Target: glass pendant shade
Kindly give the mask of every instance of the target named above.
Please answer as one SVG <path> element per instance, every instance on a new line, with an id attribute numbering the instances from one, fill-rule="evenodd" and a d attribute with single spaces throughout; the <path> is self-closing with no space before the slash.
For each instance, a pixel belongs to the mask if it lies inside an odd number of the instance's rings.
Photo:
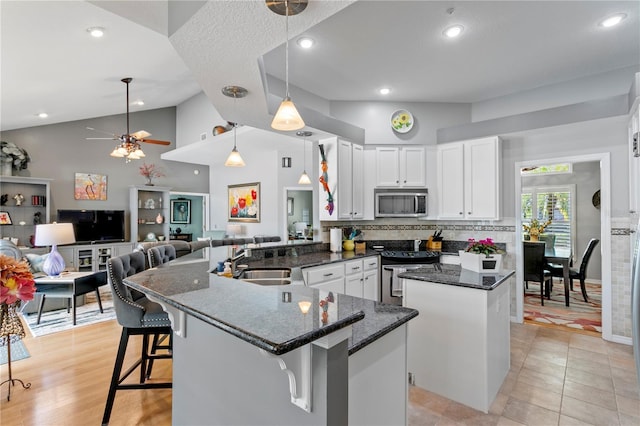
<path id="1" fill-rule="evenodd" d="M 245 166 L 245 163 L 239 153 L 235 146 L 234 147 L 227 159 L 224 165 L 228 167 L 241 167 Z"/>
<path id="2" fill-rule="evenodd" d="M 311 181 L 305 169 L 299 179 L 298 184 L 304 184 L 306 185 L 311 184 Z"/>
<path id="3" fill-rule="evenodd" d="M 271 127 L 276 130 L 285 131 L 289 131 L 298 130 L 305 127 L 305 123 L 296 108 L 290 97 L 286 96 L 283 100 L 271 124 Z"/>
<path id="4" fill-rule="evenodd" d="M 118 158 L 121 158 L 125 156 L 119 151 L 118 147 L 117 146 L 111 153 L 110 156 Z"/>

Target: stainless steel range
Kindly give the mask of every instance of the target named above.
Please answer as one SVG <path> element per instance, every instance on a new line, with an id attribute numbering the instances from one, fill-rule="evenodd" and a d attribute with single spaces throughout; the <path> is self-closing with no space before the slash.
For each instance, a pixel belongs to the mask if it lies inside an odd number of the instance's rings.
<path id="1" fill-rule="evenodd" d="M 381 297 L 381 302 L 396 305 L 402 305 L 402 288 L 400 280 L 397 275 L 408 270 L 421 268 L 431 264 L 439 264 L 440 260 L 440 252 L 430 251 L 419 251 L 385 250 L 380 253 L 382 266 Z"/>

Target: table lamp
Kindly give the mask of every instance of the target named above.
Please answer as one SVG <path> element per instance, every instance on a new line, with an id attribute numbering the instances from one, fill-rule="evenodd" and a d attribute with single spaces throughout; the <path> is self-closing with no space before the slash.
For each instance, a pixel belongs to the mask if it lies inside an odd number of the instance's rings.
<path id="1" fill-rule="evenodd" d="M 51 246 L 51 251 L 43 263 L 42 270 L 49 276 L 58 276 L 65 269 L 65 263 L 63 258 L 57 250 L 57 244 L 68 244 L 75 243 L 75 238 L 73 224 L 69 223 L 54 223 L 48 224 L 36 225 L 35 236 L 35 246 Z"/>
<path id="2" fill-rule="evenodd" d="M 239 235 L 243 234 L 243 229 L 242 225 L 236 224 L 228 224 L 227 227 L 227 233 L 229 237 L 234 238 Z"/>

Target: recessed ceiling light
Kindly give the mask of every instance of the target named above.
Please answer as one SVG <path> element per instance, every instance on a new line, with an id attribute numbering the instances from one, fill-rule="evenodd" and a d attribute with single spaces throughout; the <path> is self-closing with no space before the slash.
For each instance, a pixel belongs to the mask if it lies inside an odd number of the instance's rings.
<path id="1" fill-rule="evenodd" d="M 382 88 L 378 90 L 381 95 L 386 95 L 390 93 L 391 90 L 388 88 Z"/>
<path id="2" fill-rule="evenodd" d="M 307 49 L 311 48 L 314 44 L 315 43 L 314 40 L 308 37 L 302 37 L 297 40 L 297 44 L 301 47 L 305 49 Z"/>
<path id="3" fill-rule="evenodd" d="M 444 35 L 449 38 L 453 38 L 457 37 L 463 32 L 464 28 L 462 25 L 456 24 L 445 29 L 443 32 Z"/>
<path id="4" fill-rule="evenodd" d="M 612 27 L 619 24 L 623 20 L 625 19 L 627 15 L 623 13 L 619 13 L 606 18 L 600 22 L 600 26 L 605 27 Z"/>
<path id="5" fill-rule="evenodd" d="M 48 116 L 48 114 L 44 112 L 40 113 L 38 115 L 39 118 L 47 118 Z"/>
<path id="6" fill-rule="evenodd" d="M 92 37 L 98 38 L 102 37 L 104 34 L 104 28 L 102 27 L 92 27 L 87 29 L 87 33 L 88 31 Z"/>

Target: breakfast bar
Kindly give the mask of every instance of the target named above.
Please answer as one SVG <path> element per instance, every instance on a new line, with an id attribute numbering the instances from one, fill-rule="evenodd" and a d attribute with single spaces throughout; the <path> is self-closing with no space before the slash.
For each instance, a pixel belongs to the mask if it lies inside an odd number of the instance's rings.
<path id="1" fill-rule="evenodd" d="M 212 274 L 227 248 L 207 248 L 129 277 L 126 283 L 161 304 L 171 317 L 174 331 L 173 364 L 173 424 L 407 424 L 406 323 L 419 314 L 415 309 L 385 305 L 372 301 L 312 288 L 295 279 L 288 285 L 265 286 Z M 293 259 L 299 264 L 301 255 Z"/>

